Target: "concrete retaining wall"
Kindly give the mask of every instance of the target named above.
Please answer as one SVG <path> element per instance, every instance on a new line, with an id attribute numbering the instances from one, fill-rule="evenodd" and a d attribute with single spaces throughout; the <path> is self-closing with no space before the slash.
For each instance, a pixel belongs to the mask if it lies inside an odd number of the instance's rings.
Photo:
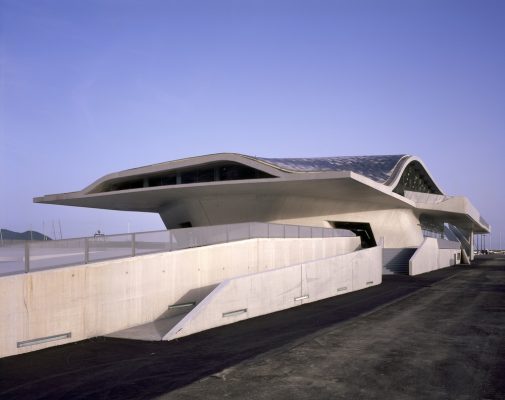
<path id="1" fill-rule="evenodd" d="M 380 284 L 382 279 L 382 247 L 376 247 L 352 253 L 253 274 L 233 278 L 223 282 L 165 335 L 164 340 L 170 340 L 215 327 L 278 311 Z"/>
<path id="2" fill-rule="evenodd" d="M 435 238 L 425 238 L 423 242 L 409 261 L 409 275 L 416 275 L 447 267 L 460 263 L 461 250 L 456 248 L 440 248 L 440 241 Z"/>
<path id="3" fill-rule="evenodd" d="M 3 357 L 106 334 L 152 321 L 166 315 L 168 306 L 179 302 L 183 299 L 199 301 L 209 293 L 209 289 L 223 281 L 232 277 L 303 262 L 314 259 L 352 252 L 359 247 L 359 238 L 344 238 L 292 239 L 254 239 L 165 253 L 161 253 L 10 276 L 0 277 L 0 356 Z M 71 333 L 71 338 L 17 348 L 18 342 L 57 335 Z"/>

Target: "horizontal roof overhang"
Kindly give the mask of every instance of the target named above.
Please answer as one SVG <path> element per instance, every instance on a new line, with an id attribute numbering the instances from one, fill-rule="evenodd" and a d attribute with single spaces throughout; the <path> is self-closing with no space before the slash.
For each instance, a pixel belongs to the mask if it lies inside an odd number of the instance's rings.
<path id="1" fill-rule="evenodd" d="M 460 196 L 449 197 L 447 200 L 435 204 L 421 203 L 420 202 L 416 203 L 416 209 L 419 213 L 423 213 L 443 220 L 448 223 L 473 231 L 476 233 L 489 233 L 491 229 L 490 225 L 483 219 L 478 211 L 466 197 Z"/>
<path id="2" fill-rule="evenodd" d="M 88 193 L 84 191 L 52 195 L 35 198 L 34 202 L 41 203 L 129 211 L 158 212 L 168 205 L 191 199 L 201 199 L 228 196 L 240 196 L 244 195 L 286 197 L 300 197 L 367 204 L 376 209 L 410 208 L 415 210 L 418 214 L 423 213 L 442 219 L 446 222 L 452 221 L 476 232 L 488 233 L 489 227 L 481 221 L 479 213 L 467 199 L 462 197 L 453 198 L 436 204 L 420 204 L 394 193 L 392 188 L 352 172 L 322 172 L 306 174 L 285 174 L 276 178 L 230 181 L 223 181 L 143 188 L 101 193 Z"/>
<path id="3" fill-rule="evenodd" d="M 390 194 L 382 190 L 378 193 L 362 182 L 362 178 L 381 190 L 382 186 L 350 172 L 325 173 L 313 174 L 309 177 L 305 175 L 294 175 L 284 178 L 273 178 L 249 180 L 221 181 L 143 188 L 99 193 L 88 193 L 76 192 L 43 196 L 33 199 L 38 203 L 55 204 L 119 210 L 154 212 L 168 203 L 194 198 L 235 195 L 250 195 L 301 196 L 319 198 L 328 198 L 337 200 L 379 202 L 389 206 L 402 206 L 407 200 L 394 193 Z"/>

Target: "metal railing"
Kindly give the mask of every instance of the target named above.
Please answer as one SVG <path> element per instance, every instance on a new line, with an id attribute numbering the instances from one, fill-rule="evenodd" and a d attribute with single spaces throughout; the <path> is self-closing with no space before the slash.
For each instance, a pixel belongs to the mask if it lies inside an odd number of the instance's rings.
<path id="1" fill-rule="evenodd" d="M 169 230 L 100 236 L 49 241 L 17 241 L 6 246 L 0 247 L 0 275 L 7 275 L 66 266 L 75 265 L 160 252 L 165 252 L 254 238 L 315 238 L 356 236 L 349 231 L 338 229 L 254 222 L 204 227 L 186 228 Z"/>

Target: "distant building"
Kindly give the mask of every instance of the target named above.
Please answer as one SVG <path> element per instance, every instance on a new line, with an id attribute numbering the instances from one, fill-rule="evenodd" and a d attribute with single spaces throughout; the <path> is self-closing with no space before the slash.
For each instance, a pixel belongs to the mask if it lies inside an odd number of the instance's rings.
<path id="1" fill-rule="evenodd" d="M 310 158 L 262 158 L 230 153 L 221 153 L 178 160 L 131 169 L 106 175 L 79 192 L 50 195 L 34 198 L 34 202 L 116 210 L 151 212 L 159 213 L 166 227 L 170 229 L 252 221 L 269 222 L 349 229 L 361 237 L 363 247 L 373 247 L 382 237 L 385 248 L 418 247 L 425 236 L 446 237 L 461 242 L 463 250 L 470 259 L 473 255 L 473 233 L 489 233 L 490 227 L 466 197 L 445 195 L 421 160 L 415 156 L 403 155 Z"/>

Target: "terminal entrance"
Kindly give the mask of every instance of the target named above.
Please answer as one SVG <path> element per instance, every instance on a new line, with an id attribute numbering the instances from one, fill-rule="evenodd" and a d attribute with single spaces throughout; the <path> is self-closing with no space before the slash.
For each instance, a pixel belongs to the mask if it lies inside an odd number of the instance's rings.
<path id="1" fill-rule="evenodd" d="M 331 221 L 332 226 L 337 229 L 344 229 L 348 230 L 352 232 L 361 239 L 361 247 L 366 248 L 375 247 L 377 244 L 372 231 L 371 227 L 369 223 L 364 223 L 341 221 L 343 222 L 335 221 Z"/>

